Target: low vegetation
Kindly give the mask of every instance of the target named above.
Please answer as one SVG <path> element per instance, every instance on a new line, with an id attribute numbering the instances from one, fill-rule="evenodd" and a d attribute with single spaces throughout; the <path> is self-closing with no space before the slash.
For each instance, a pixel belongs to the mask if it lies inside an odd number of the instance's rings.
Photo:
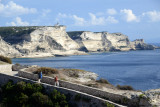
<path id="1" fill-rule="evenodd" d="M 39 68 L 33 73 L 37 74 L 41 72 L 45 75 L 56 74 L 58 74 L 58 70 L 54 68 L 45 67 L 41 67 Z"/>
<path id="2" fill-rule="evenodd" d="M 74 98 L 74 100 L 79 102 L 81 100 L 85 102 L 89 102 L 88 103 L 92 100 L 88 97 L 86 96 L 81 96 L 80 94 L 76 94 Z"/>
<path id="3" fill-rule="evenodd" d="M 140 94 L 139 97 L 139 98 L 143 98 L 145 95 L 144 94 Z"/>
<path id="4" fill-rule="evenodd" d="M 76 94 L 74 98 L 75 101 L 80 101 L 81 99 L 81 95 L 80 94 Z"/>
<path id="5" fill-rule="evenodd" d="M 68 104 L 66 100 L 66 96 L 63 94 L 62 94 L 56 90 L 54 90 L 49 94 L 46 93 L 42 85 L 38 84 L 33 84 L 22 82 L 18 82 L 17 84 L 13 84 L 13 82 L 11 81 L 9 82 L 3 86 L 2 86 L 1 90 L 2 92 L 0 93 L 1 97 L 0 102 L 0 106 L 7 107 L 40 107 L 68 107 Z"/>
<path id="6" fill-rule="evenodd" d="M 87 72 L 85 70 L 77 69 L 62 69 L 62 70 L 67 72 L 68 71 L 81 72 Z"/>
<path id="7" fill-rule="evenodd" d="M 107 107 L 116 107 L 112 104 L 107 102 L 106 101 L 104 105 Z"/>
<path id="8" fill-rule="evenodd" d="M 11 44 L 15 44 L 23 41 L 23 36 L 29 34 L 37 28 L 38 27 L 0 27 L 0 34 L 2 37 L 3 39 L 4 37 L 4 40 Z"/>
<path id="9" fill-rule="evenodd" d="M 84 84 L 87 86 L 95 88 L 99 88 L 99 86 L 96 82 L 96 84 Z"/>
<path id="10" fill-rule="evenodd" d="M 108 80 L 101 78 L 98 80 L 95 81 L 99 83 L 110 84 L 108 81 Z"/>
<path id="11" fill-rule="evenodd" d="M 131 86 L 125 85 L 120 86 L 122 85 L 117 85 L 116 87 L 121 90 L 133 90 L 135 89 Z"/>
<path id="12" fill-rule="evenodd" d="M 63 69 L 60 71 L 62 71 L 70 77 L 79 77 L 79 74 L 78 76 L 79 72 L 87 72 L 85 70 L 75 69 Z"/>
<path id="13" fill-rule="evenodd" d="M 0 57 L 0 61 L 6 62 L 7 63 L 12 64 L 12 60 L 10 58 L 2 56 L 1 54 Z"/>

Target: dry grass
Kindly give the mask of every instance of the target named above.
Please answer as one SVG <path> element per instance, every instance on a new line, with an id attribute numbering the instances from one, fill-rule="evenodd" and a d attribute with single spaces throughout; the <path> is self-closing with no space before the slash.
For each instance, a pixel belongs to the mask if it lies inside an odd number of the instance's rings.
<path id="1" fill-rule="evenodd" d="M 110 84 L 108 81 L 108 80 L 101 78 L 98 80 L 96 80 L 96 82 L 106 84 Z"/>
<path id="2" fill-rule="evenodd" d="M 126 85 L 120 86 L 122 85 L 117 85 L 116 87 L 121 90 L 133 90 L 135 89 L 131 86 Z"/>
<path id="3" fill-rule="evenodd" d="M 60 72 L 56 69 L 47 67 L 41 67 L 39 68 L 35 71 L 34 72 L 35 74 L 39 74 L 37 73 L 41 72 L 46 75 L 57 74 Z"/>
<path id="4" fill-rule="evenodd" d="M 79 74 L 78 76 L 79 72 L 87 72 L 85 70 L 75 69 L 61 69 L 62 73 L 70 77 L 79 77 Z"/>
<path id="5" fill-rule="evenodd" d="M 0 61 L 6 62 L 7 63 L 12 64 L 12 60 L 10 58 L 2 56 L 1 54 L 0 57 Z"/>

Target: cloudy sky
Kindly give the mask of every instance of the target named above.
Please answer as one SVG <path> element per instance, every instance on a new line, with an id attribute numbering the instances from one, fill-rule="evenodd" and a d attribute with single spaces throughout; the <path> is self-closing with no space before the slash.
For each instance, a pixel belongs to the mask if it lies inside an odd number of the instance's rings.
<path id="1" fill-rule="evenodd" d="M 67 31 L 92 31 L 96 32 L 107 31 L 111 33 L 120 32 L 128 36 L 132 40 L 139 38 L 144 38 L 146 42 L 151 43 L 156 42 L 160 42 L 160 0 L 0 0 L 0 26 L 40 26 L 44 25 L 48 26 L 53 25 L 58 22 L 62 25 L 67 25 Z"/>

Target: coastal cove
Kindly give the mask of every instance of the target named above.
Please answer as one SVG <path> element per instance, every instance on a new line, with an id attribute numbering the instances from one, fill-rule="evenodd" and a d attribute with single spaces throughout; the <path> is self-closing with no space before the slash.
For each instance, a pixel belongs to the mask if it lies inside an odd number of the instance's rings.
<path id="1" fill-rule="evenodd" d="M 156 49 L 158 50 L 145 50 L 137 51 L 117 52 L 96 53 L 90 53 L 90 55 L 79 55 L 64 57 L 58 57 L 38 58 L 16 58 L 12 59 L 13 63 L 19 63 L 23 65 L 36 65 L 49 67 L 58 68 L 67 68 L 82 69 L 88 71 L 94 72 L 98 74 L 100 78 L 104 78 L 108 80 L 111 84 L 116 85 L 118 84 L 123 85 L 130 85 L 136 89 L 145 91 L 146 90 L 160 88 L 160 82 L 159 84 L 160 78 L 160 60 L 159 62 L 160 56 L 160 50 Z"/>

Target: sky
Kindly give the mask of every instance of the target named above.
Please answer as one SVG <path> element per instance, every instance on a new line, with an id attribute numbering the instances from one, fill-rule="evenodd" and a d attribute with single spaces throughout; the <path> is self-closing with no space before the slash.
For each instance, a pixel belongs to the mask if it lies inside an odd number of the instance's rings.
<path id="1" fill-rule="evenodd" d="M 106 31 L 110 33 L 115 33 L 120 32 L 128 36 L 131 41 L 137 39 L 144 39 L 148 43 L 160 43 L 160 0 L 0 0 L 0 26 L 54 26 L 57 22 L 61 25 L 67 26 L 67 31 L 90 31 L 97 32 Z"/>

